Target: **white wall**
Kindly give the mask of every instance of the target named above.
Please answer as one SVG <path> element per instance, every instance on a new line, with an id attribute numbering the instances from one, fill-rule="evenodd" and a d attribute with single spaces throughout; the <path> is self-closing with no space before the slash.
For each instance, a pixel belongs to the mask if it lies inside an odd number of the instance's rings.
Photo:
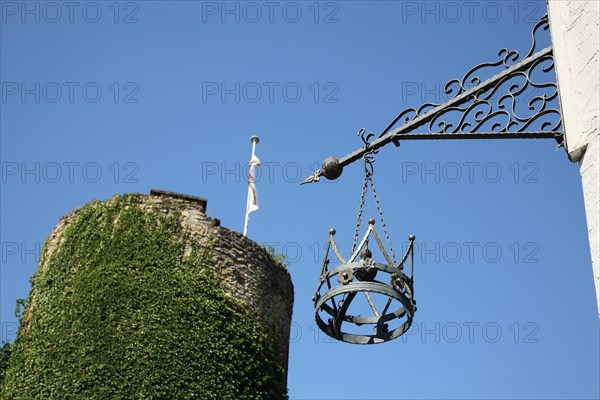
<path id="1" fill-rule="evenodd" d="M 599 137 L 600 133 L 600 67 L 599 62 L 600 40 L 600 2 L 596 0 L 589 1 L 577 0 L 548 0 L 549 18 L 563 119 L 563 127 L 566 137 L 566 149 L 570 160 L 580 164 L 587 222 L 598 308 L 600 314 L 600 233 L 599 229 L 600 153 Z"/>

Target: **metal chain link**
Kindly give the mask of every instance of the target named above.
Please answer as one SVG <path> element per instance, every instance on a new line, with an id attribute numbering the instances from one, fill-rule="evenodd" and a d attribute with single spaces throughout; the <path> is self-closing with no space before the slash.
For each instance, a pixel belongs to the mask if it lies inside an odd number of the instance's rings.
<path id="1" fill-rule="evenodd" d="M 380 218 L 381 223 L 383 227 L 386 238 L 394 264 L 396 264 L 396 259 L 394 251 L 392 247 L 390 236 L 385 222 L 382 210 L 377 194 L 374 183 L 370 175 L 368 178 L 376 204 Z"/>
<path id="2" fill-rule="evenodd" d="M 373 173 L 372 164 L 372 160 L 365 157 L 364 160 L 364 177 L 359 207 L 351 254 L 354 254 L 358 241 L 358 237 L 364 208 L 367 186 L 370 184 L 380 219 L 386 238 L 394 264 L 396 263 L 395 253 L 392 246 L 391 240 L 384 217 L 383 213 L 372 177 Z"/>
<path id="3" fill-rule="evenodd" d="M 368 183 L 369 176 L 370 172 L 367 169 L 365 164 L 364 178 L 362 189 L 361 197 L 355 230 L 352 248 L 351 254 L 354 254 L 357 245 L 360 226 L 361 224 L 365 200 Z"/>

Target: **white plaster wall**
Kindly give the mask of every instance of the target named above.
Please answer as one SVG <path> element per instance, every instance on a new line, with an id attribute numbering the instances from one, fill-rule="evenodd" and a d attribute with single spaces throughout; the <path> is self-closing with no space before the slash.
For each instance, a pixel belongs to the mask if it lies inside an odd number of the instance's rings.
<path id="1" fill-rule="evenodd" d="M 599 226 L 600 156 L 599 136 L 600 132 L 600 67 L 599 63 L 600 41 L 600 2 L 596 0 L 589 1 L 577 0 L 548 0 L 549 19 L 563 119 L 563 123 L 566 140 L 566 149 L 571 161 L 580 163 L 586 215 L 597 300 L 600 315 L 600 232 Z"/>

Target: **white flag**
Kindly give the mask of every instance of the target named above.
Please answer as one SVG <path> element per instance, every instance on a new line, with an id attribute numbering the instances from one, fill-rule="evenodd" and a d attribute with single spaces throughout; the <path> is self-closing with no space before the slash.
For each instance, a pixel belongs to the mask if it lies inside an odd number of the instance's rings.
<path id="1" fill-rule="evenodd" d="M 246 210 L 244 229 L 244 236 L 248 235 L 247 234 L 249 217 L 250 213 L 259 209 L 258 202 L 258 198 L 256 190 L 256 177 L 257 167 L 261 165 L 261 162 L 255 154 L 255 148 L 258 138 L 256 140 L 252 140 L 253 144 L 252 155 L 251 159 L 249 163 L 248 188 L 248 192 Z"/>

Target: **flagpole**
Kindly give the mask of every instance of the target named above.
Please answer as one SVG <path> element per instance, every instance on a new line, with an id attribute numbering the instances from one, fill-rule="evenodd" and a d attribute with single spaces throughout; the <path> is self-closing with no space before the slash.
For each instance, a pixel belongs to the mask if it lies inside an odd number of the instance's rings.
<path id="1" fill-rule="evenodd" d="M 252 157 L 253 159 L 256 155 L 255 156 L 256 145 L 260 140 L 258 136 L 252 136 L 250 139 L 252 143 Z"/>
<path id="2" fill-rule="evenodd" d="M 249 219 L 249 215 L 251 211 L 249 212 L 253 198 L 254 198 L 255 194 L 253 196 L 252 190 L 252 186 L 256 177 L 251 174 L 254 172 L 254 165 L 253 167 L 252 162 L 256 157 L 255 153 L 256 149 L 256 145 L 260 140 L 258 136 L 253 135 L 250 139 L 252 143 L 252 151 L 248 181 L 249 186 L 248 190 L 248 194 L 246 208 L 244 227 L 244 231 L 243 235 L 247 236 L 248 225 Z"/>

